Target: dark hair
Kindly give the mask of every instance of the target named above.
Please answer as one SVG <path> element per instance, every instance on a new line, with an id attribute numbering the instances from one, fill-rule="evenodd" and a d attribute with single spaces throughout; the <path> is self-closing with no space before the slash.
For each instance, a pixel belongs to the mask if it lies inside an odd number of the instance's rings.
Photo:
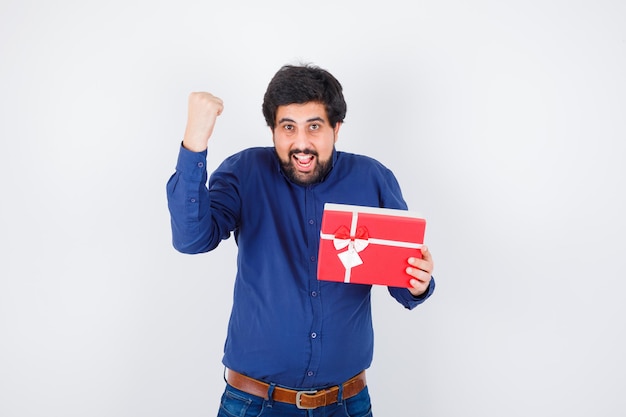
<path id="1" fill-rule="evenodd" d="M 330 125 L 334 128 L 338 122 L 343 122 L 347 110 L 347 106 L 342 91 L 342 87 L 338 80 L 327 71 L 311 64 L 302 65 L 285 65 L 276 73 L 270 82 L 265 93 L 262 109 L 267 125 L 274 131 L 276 119 L 276 111 L 279 106 L 293 104 L 303 104 L 309 102 L 319 102 L 325 106 Z"/>

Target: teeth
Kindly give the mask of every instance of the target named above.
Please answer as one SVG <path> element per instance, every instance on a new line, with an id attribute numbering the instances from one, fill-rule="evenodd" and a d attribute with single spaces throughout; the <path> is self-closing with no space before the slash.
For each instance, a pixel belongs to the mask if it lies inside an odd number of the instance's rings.
<path id="1" fill-rule="evenodd" d="M 308 164 L 312 161 L 313 157 L 312 155 L 294 155 L 296 159 L 297 159 L 299 163 L 304 165 Z"/>

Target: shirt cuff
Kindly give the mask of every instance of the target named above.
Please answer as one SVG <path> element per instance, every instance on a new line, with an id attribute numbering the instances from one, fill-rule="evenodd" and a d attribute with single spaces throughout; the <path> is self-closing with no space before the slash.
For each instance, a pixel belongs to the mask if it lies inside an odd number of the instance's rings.
<path id="1" fill-rule="evenodd" d="M 201 152 L 194 152 L 184 148 L 181 143 L 176 167 L 176 171 L 180 173 L 186 181 L 202 181 L 206 172 L 207 149 Z"/>

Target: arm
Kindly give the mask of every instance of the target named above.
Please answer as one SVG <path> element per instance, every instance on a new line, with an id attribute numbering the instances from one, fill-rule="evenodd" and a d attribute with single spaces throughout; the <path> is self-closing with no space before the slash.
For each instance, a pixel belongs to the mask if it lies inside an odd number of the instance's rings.
<path id="1" fill-rule="evenodd" d="M 422 254 L 422 258 L 408 258 L 406 272 L 411 278 L 410 282 L 411 288 L 388 287 L 389 293 L 400 303 L 410 310 L 428 299 L 435 289 L 435 281 L 432 276 L 434 267 L 433 258 L 428 248 L 424 245 L 421 249 Z M 400 187 L 395 177 L 391 171 L 385 168 L 382 175 L 385 179 L 385 185 L 382 189 L 382 206 L 392 208 L 407 209 L 406 201 L 404 201 Z"/>
<path id="2" fill-rule="evenodd" d="M 212 133 L 216 119 L 223 109 L 222 100 L 208 93 L 192 93 L 189 98 L 187 125 L 184 138 L 179 154 L 176 171 L 170 178 L 167 184 L 168 207 L 170 212 L 173 242 L 173 246 L 178 250 L 185 253 L 194 253 L 205 252 L 216 247 L 221 240 L 228 237 L 235 223 L 233 216 L 228 216 L 226 208 L 221 212 L 212 208 L 217 202 L 213 202 L 206 184 L 207 180 L 206 163 L 206 152 L 208 141 Z"/>

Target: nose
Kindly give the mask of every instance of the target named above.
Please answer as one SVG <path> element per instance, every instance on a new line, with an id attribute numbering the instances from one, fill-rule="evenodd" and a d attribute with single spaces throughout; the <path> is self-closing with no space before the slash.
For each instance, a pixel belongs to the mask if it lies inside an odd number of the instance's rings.
<path id="1" fill-rule="evenodd" d="M 299 129 L 296 135 L 295 136 L 294 142 L 293 144 L 296 149 L 301 150 L 309 149 L 310 147 L 311 142 L 309 136 L 309 135 L 306 129 Z"/>

